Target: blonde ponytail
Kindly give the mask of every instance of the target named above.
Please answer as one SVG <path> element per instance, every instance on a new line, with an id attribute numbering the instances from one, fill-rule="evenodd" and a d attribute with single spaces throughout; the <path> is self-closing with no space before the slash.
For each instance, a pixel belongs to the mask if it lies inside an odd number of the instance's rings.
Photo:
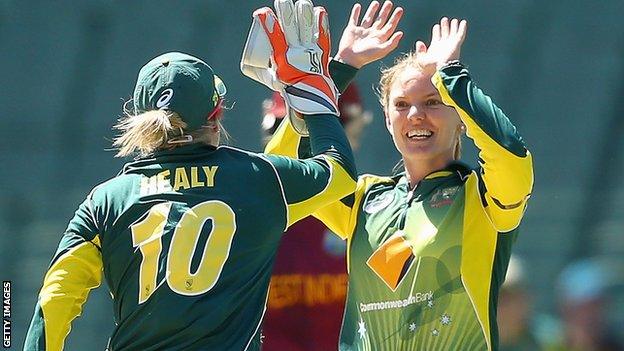
<path id="1" fill-rule="evenodd" d="M 117 157 L 123 157 L 138 154 L 139 157 L 149 156 L 159 149 L 167 146 L 167 141 L 173 138 L 180 137 L 183 133 L 183 129 L 187 126 L 177 113 L 163 110 L 155 110 L 142 113 L 138 115 L 125 114 L 113 128 L 122 133 L 114 139 L 113 147 L 118 148 Z"/>

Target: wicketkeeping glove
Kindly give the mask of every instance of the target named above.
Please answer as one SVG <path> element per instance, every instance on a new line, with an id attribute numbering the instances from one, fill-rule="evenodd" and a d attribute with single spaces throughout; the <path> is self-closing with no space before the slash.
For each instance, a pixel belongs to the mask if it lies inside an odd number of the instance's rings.
<path id="1" fill-rule="evenodd" d="M 331 46 L 327 13 L 323 7 L 314 7 L 310 0 L 299 0 L 294 4 L 289 0 L 275 0 L 276 15 L 268 6 L 254 11 L 252 24 L 243 53 L 241 68 L 243 74 L 281 93 L 286 101 L 287 115 L 296 131 L 304 136 L 308 133 L 301 115 L 328 114 L 339 115 L 337 104 L 338 92 L 329 74 L 328 65 Z"/>

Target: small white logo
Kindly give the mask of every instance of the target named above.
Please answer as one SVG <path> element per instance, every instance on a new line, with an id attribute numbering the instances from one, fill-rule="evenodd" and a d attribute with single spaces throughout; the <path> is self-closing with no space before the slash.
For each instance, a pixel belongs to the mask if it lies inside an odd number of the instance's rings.
<path id="1" fill-rule="evenodd" d="M 173 89 L 169 88 L 164 90 L 161 94 L 160 98 L 158 99 L 156 103 L 156 107 L 160 109 L 165 109 L 169 107 L 170 100 L 171 100 L 174 94 L 174 93 Z"/>
<path id="2" fill-rule="evenodd" d="M 395 195 L 393 191 L 389 191 L 372 200 L 364 206 L 364 211 L 369 214 L 373 214 L 385 208 L 389 205 L 394 201 Z"/>

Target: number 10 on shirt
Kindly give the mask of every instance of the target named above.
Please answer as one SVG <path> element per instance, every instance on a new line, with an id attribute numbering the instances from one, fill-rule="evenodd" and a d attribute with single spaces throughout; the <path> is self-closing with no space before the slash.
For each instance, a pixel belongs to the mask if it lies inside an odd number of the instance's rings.
<path id="1" fill-rule="evenodd" d="M 221 273 L 228 256 L 236 229 L 235 213 L 230 206 L 220 201 L 212 200 L 197 204 L 183 213 L 173 233 L 169 250 L 166 256 L 167 262 L 167 273 L 165 277 L 167 283 L 171 290 L 181 295 L 194 296 L 202 294 L 214 287 Z M 140 221 L 131 226 L 133 246 L 141 251 L 142 257 L 139 275 L 139 304 L 148 300 L 158 286 L 157 281 L 158 268 L 162 250 L 162 238 L 172 202 L 165 202 L 152 207 L 145 217 Z M 204 224 L 208 220 L 212 220 L 212 229 L 201 253 L 201 259 L 195 272 L 191 272 L 191 264 Z"/>

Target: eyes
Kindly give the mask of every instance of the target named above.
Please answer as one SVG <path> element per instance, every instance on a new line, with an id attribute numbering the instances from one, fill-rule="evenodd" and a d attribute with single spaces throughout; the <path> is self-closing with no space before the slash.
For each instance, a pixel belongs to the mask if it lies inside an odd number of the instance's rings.
<path id="1" fill-rule="evenodd" d="M 406 100 L 398 99 L 394 101 L 394 107 L 397 111 L 408 110 L 412 105 L 411 103 Z M 429 107 L 436 107 L 443 104 L 441 100 L 437 98 L 429 98 L 422 103 L 422 106 Z"/>

